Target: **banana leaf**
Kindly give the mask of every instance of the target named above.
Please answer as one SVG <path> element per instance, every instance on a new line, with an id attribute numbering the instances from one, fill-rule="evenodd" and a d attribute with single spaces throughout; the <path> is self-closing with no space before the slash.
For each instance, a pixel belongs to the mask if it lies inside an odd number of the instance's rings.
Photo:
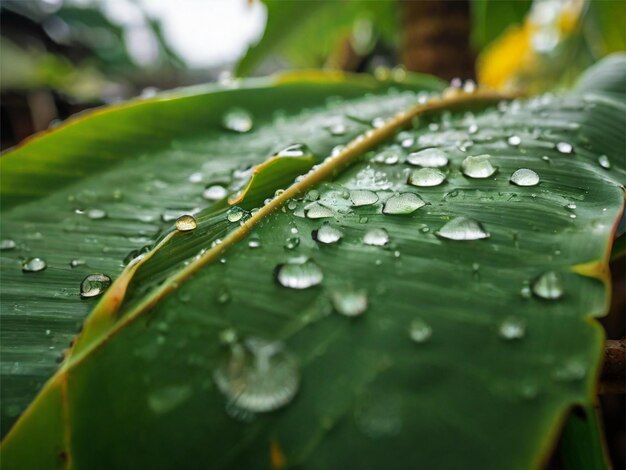
<path id="1" fill-rule="evenodd" d="M 188 89 L 98 110 L 76 118 L 19 146 L 0 159 L 2 208 L 2 301 L 1 318 L 2 468 L 384 468 L 393 467 L 456 468 L 538 468 L 549 457 L 570 407 L 594 403 L 604 335 L 595 318 L 606 313 L 609 301 L 608 264 L 614 234 L 623 211 L 625 103 L 618 95 L 602 93 L 611 80 L 564 95 L 511 100 L 489 93 L 444 92 L 444 84 L 432 78 L 410 75 L 400 81 L 377 81 L 366 77 L 314 72 Z M 623 59 L 595 68 L 595 76 L 623 76 Z M 449 162 L 434 172 L 413 165 L 430 154 Z M 539 181 L 527 177 L 511 176 L 519 169 L 533 169 Z M 425 176 L 446 177 L 439 185 L 423 186 Z"/>

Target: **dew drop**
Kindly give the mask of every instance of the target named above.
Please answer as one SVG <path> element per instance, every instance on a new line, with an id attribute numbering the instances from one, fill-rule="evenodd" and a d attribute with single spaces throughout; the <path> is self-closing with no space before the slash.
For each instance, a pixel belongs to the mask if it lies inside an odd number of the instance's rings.
<path id="1" fill-rule="evenodd" d="M 343 237 L 343 233 L 338 229 L 331 226 L 327 224 L 324 224 L 318 229 L 312 232 L 313 239 L 321 243 L 326 244 L 332 244 L 336 243 Z"/>
<path id="2" fill-rule="evenodd" d="M 97 273 L 95 274 L 91 274 L 85 277 L 81 283 L 80 288 L 80 298 L 90 298 L 95 297 L 100 295 L 110 286 L 111 282 L 111 278 L 104 274 Z"/>
<path id="3" fill-rule="evenodd" d="M 375 204 L 379 199 L 378 195 L 372 191 L 364 190 L 351 190 L 350 193 L 350 198 L 354 206 L 365 206 Z"/>
<path id="4" fill-rule="evenodd" d="M 248 246 L 249 248 L 254 249 L 261 247 L 261 240 L 258 238 L 251 238 L 248 242 Z"/>
<path id="5" fill-rule="evenodd" d="M 319 266 L 312 260 L 304 258 L 291 259 L 286 263 L 278 266 L 276 272 L 276 278 L 279 284 L 285 287 L 295 289 L 306 289 L 320 284 L 323 279 L 323 274 Z"/>
<path id="6" fill-rule="evenodd" d="M 553 300 L 559 299 L 563 294 L 562 280 L 560 275 L 553 271 L 547 271 L 534 280 L 532 284 L 532 291 L 536 296 L 544 299 Z"/>
<path id="7" fill-rule="evenodd" d="M 507 142 L 509 145 L 514 146 L 519 146 L 521 143 L 521 139 L 520 137 L 516 135 L 511 135 L 513 136 L 508 137 Z"/>
<path id="8" fill-rule="evenodd" d="M 303 157 L 313 155 L 312 151 L 305 144 L 301 144 L 293 144 L 281 150 L 274 155 L 277 157 Z"/>
<path id="9" fill-rule="evenodd" d="M 98 220 L 106 218 L 107 214 L 105 210 L 99 209 L 90 209 L 86 211 L 86 214 L 88 218 L 94 220 Z"/>
<path id="10" fill-rule="evenodd" d="M 452 240 L 476 240 L 489 238 L 490 234 L 484 229 L 481 223 L 473 219 L 465 217 L 456 217 L 448 222 L 438 231 L 436 233 L 439 237 Z"/>
<path id="11" fill-rule="evenodd" d="M 518 186 L 535 186 L 540 183 L 539 175 L 534 171 L 530 169 L 522 168 L 517 170 L 511 175 L 510 182 Z"/>
<path id="12" fill-rule="evenodd" d="M 292 250 L 299 246 L 300 242 L 300 238 L 296 236 L 292 237 L 289 237 L 286 239 L 284 247 L 289 250 Z"/>
<path id="13" fill-rule="evenodd" d="M 391 215 L 408 215 L 427 204 L 421 199 L 421 197 L 414 193 L 402 193 L 402 194 L 391 196 L 385 203 L 383 209 L 383 213 Z"/>
<path id="14" fill-rule="evenodd" d="M 418 170 L 414 170 L 409 176 L 408 183 L 414 186 L 419 187 L 428 187 L 437 186 L 443 183 L 446 179 L 446 175 L 441 171 L 435 168 L 430 168 L 422 168 Z"/>
<path id="15" fill-rule="evenodd" d="M 525 322 L 519 319 L 513 318 L 508 318 L 503 321 L 500 325 L 498 331 L 499 335 L 502 339 L 509 340 L 515 340 L 520 339 L 524 337 L 526 331 L 526 327 Z"/>
<path id="16" fill-rule="evenodd" d="M 572 145 L 566 142 L 560 142 L 556 144 L 556 147 L 557 151 L 563 154 L 572 154 L 574 149 Z"/>
<path id="17" fill-rule="evenodd" d="M 202 196 L 205 200 L 212 201 L 217 201 L 222 199 L 226 197 L 228 193 L 227 189 L 220 185 L 212 185 L 203 190 Z"/>
<path id="18" fill-rule="evenodd" d="M 4 239 L 0 240 L 0 251 L 7 251 L 15 249 L 16 245 L 15 241 L 11 239 Z"/>
<path id="19" fill-rule="evenodd" d="M 22 265 L 22 272 L 38 272 L 43 270 L 47 268 L 47 263 L 42 259 L 38 257 L 34 257 L 26 260 Z"/>
<path id="20" fill-rule="evenodd" d="M 331 125 L 329 128 L 330 133 L 334 136 L 344 136 L 347 131 L 346 125 L 343 123 L 338 123 Z"/>
<path id="21" fill-rule="evenodd" d="M 602 155 L 598 158 L 598 162 L 601 167 L 608 170 L 609 169 L 611 168 L 611 164 L 609 159 L 606 155 Z"/>
<path id="22" fill-rule="evenodd" d="M 406 160 L 410 165 L 434 168 L 442 167 L 447 165 L 449 161 L 444 152 L 437 148 L 428 148 L 419 151 L 411 153 L 407 156 Z"/>
<path id="23" fill-rule="evenodd" d="M 227 215 L 226 216 L 228 221 L 232 223 L 240 221 L 243 218 L 244 214 L 244 210 L 238 207 L 233 207 L 227 211 Z"/>
<path id="24" fill-rule="evenodd" d="M 220 392 L 224 394 L 230 404 L 249 412 L 259 413 L 272 411 L 283 407 L 292 401 L 299 388 L 299 374 L 297 362 L 281 342 L 272 342 L 258 338 L 249 338 L 241 344 L 236 344 L 231 347 L 229 357 L 218 366 L 214 373 L 214 380 Z"/>
<path id="25" fill-rule="evenodd" d="M 385 229 L 381 228 L 375 228 L 366 232 L 363 238 L 363 242 L 367 245 L 374 246 L 384 246 L 388 244 L 390 240 L 389 234 Z"/>
<path id="26" fill-rule="evenodd" d="M 332 217 L 335 215 L 332 210 L 316 202 L 314 202 L 305 207 L 305 216 L 310 219 L 316 219 Z"/>
<path id="27" fill-rule="evenodd" d="M 79 259 L 72 259 L 69 264 L 71 268 L 73 268 L 84 265 L 86 264 L 85 260 Z M 126 262 L 125 264 L 127 264 Z"/>
<path id="28" fill-rule="evenodd" d="M 247 111 L 241 108 L 232 108 L 223 116 L 222 123 L 223 127 L 228 130 L 239 133 L 244 133 L 248 132 L 252 129 L 253 123 L 252 115 Z"/>
<path id="29" fill-rule="evenodd" d="M 198 172 L 194 172 L 188 177 L 188 181 L 192 183 L 199 183 L 202 181 L 203 177 L 202 173 Z"/>
<path id="30" fill-rule="evenodd" d="M 196 219 L 192 216 L 187 214 L 183 215 L 176 219 L 175 225 L 177 230 L 181 232 L 185 232 L 194 230 L 197 226 Z"/>
<path id="31" fill-rule="evenodd" d="M 331 301 L 336 312 L 344 316 L 353 317 L 362 315 L 368 309 L 368 302 L 366 290 L 342 289 L 344 290 L 335 290 L 331 292 Z"/>
<path id="32" fill-rule="evenodd" d="M 431 338 L 432 334 L 432 328 L 424 321 L 420 319 L 415 319 L 410 323 L 409 328 L 409 336 L 412 341 L 416 343 L 423 343 L 427 341 Z"/>
<path id="33" fill-rule="evenodd" d="M 491 177 L 496 172 L 497 168 L 493 166 L 490 161 L 490 156 L 485 154 L 486 155 L 469 156 L 464 159 L 461 165 L 462 171 L 465 176 L 472 178 L 477 178 L 479 179 Z"/>

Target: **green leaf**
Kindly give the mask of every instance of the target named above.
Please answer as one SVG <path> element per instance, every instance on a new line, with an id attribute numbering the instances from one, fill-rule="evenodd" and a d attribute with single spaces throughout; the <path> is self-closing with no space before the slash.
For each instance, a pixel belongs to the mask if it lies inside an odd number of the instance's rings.
<path id="1" fill-rule="evenodd" d="M 506 29 L 512 25 L 519 25 L 523 23 L 524 19 L 532 4 L 532 0 L 520 0 L 512 2 L 506 2 L 490 0 L 474 0 L 470 3 L 472 18 L 472 43 L 477 49 L 481 49 L 493 41 L 503 33 Z"/>
<path id="2" fill-rule="evenodd" d="M 600 419 L 596 410 L 591 404 L 586 406 L 574 408 L 566 421 L 560 443 L 559 449 L 564 468 L 568 470 L 598 469 L 599 470 L 611 468 L 602 433 Z"/>
<path id="3" fill-rule="evenodd" d="M 372 35 L 380 35 L 391 41 L 395 38 L 397 30 L 396 7 L 395 2 L 389 1 L 376 2 L 356 0 L 338 2 L 326 0 L 307 0 L 295 2 L 286 2 L 278 0 L 264 0 L 267 10 L 267 22 L 263 37 L 257 44 L 251 46 L 245 55 L 239 62 L 236 69 L 237 76 L 249 76 L 265 60 L 273 55 L 279 55 L 288 60 L 294 66 L 306 68 L 323 66 L 342 40 L 350 38 L 358 48 L 373 43 Z M 358 27 L 361 20 L 362 31 L 357 31 L 357 38 L 353 37 L 353 30 Z"/>
<path id="4" fill-rule="evenodd" d="M 602 348 L 602 330 L 591 318 L 605 313 L 608 301 L 605 275 L 614 227 L 623 208 L 625 103 L 600 94 L 537 98 L 484 109 L 492 95 L 452 96 L 415 106 L 424 91 L 442 91 L 438 82 L 419 77 L 408 83 L 379 83 L 369 79 L 320 74 L 313 78 L 290 76 L 241 83 L 235 89 L 199 88 L 96 112 L 27 143 L 1 158 L 2 238 L 16 240 L 16 249 L 2 252 L 2 367 L 3 425 L 40 391 L 3 441 L 2 460 L 4 468 L 235 467 L 281 466 L 386 468 L 399 458 L 431 467 L 461 467 L 472 461 L 484 468 L 527 468 L 539 465 L 554 444 L 564 415 L 574 403 L 592 403 Z M 246 170 L 295 142 L 309 146 L 320 165 L 255 213 L 202 200 L 204 185 L 223 184 L 233 192 L 248 180 Z M 437 146 L 449 160 L 443 185 L 417 188 L 407 184 L 407 152 Z M 81 278 L 96 271 L 118 277 L 98 304 L 77 297 Z M 477 220 L 490 236 L 480 240 L 449 240 L 444 227 L 458 216 Z M 563 296 L 555 300 L 522 294 L 540 274 L 552 271 L 562 280 Z M 459 170 L 466 155 L 489 154 L 496 173 L 485 179 L 466 178 Z M 395 192 L 418 194 L 426 204 L 407 215 L 392 215 L 385 203 Z M 253 130 L 242 135 L 222 128 L 222 115 L 243 106 L 253 115 Z M 64 347 L 90 306 L 94 308 L 72 349 L 52 378 L 54 355 Z M 519 168 L 531 168 L 540 176 L 539 186 L 513 186 L 508 178 Z M 242 367 L 267 373 L 262 389 L 241 387 L 250 377 L 229 380 Z M 171 222 L 179 213 L 194 213 L 199 227 L 190 232 L 174 231 Z M 45 258 L 47 270 L 21 273 L 21 257 Z M 273 197 L 275 187 L 252 185 L 243 201 Z M 355 207 L 350 191 L 373 191 L 379 202 Z M 343 233 L 338 243 L 322 244 L 319 231 L 327 224 Z M 153 248 L 120 273 L 122 258 L 146 244 Z M 365 244 L 364 240 L 381 240 L 380 229 L 386 230 L 391 241 L 382 247 Z M 415 128 L 393 136 L 416 115 Z M 607 170 L 596 159 L 607 154 L 613 166 Z M 88 263 L 71 269 L 68 260 L 80 257 Z M 337 121 L 345 126 L 343 133 L 329 131 Z M 325 162 L 335 147 L 352 143 Z"/>

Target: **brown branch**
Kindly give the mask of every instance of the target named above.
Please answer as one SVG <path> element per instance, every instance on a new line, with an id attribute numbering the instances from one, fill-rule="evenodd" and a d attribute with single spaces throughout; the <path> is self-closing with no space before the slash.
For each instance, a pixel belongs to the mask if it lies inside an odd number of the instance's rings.
<path id="1" fill-rule="evenodd" d="M 599 384 L 599 394 L 622 394 L 626 393 L 626 344 L 624 339 L 619 340 L 607 340 L 605 344 L 604 361 Z"/>

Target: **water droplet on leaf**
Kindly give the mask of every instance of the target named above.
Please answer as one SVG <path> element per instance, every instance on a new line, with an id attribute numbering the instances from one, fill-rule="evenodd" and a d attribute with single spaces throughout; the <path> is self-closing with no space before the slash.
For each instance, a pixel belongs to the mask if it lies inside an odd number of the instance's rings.
<path id="1" fill-rule="evenodd" d="M 388 244 L 390 240 L 389 234 L 385 229 L 379 228 L 375 228 L 366 232 L 363 238 L 363 242 L 367 245 L 374 246 L 384 246 Z"/>
<path id="2" fill-rule="evenodd" d="M 523 338 L 525 334 L 526 329 L 525 322 L 519 319 L 513 318 L 508 318 L 503 321 L 500 325 L 498 330 L 500 338 L 507 340 L 514 340 Z"/>
<path id="3" fill-rule="evenodd" d="M 553 271 L 547 271 L 539 276 L 532 284 L 532 292 L 537 296 L 544 299 L 553 300 L 559 299 L 563 294 L 562 280 L 560 275 Z"/>
<path id="4" fill-rule="evenodd" d="M 189 215 L 182 215 L 177 219 L 175 224 L 177 230 L 181 232 L 185 232 L 194 230 L 197 226 L 196 220 L 193 216 Z"/>
<path id="5" fill-rule="evenodd" d="M 574 149 L 572 145 L 566 142 L 560 142 L 556 144 L 556 147 L 557 151 L 563 154 L 572 154 Z"/>
<path id="6" fill-rule="evenodd" d="M 598 158 L 598 162 L 601 167 L 608 170 L 609 169 L 611 168 L 611 164 L 609 159 L 606 155 L 602 155 Z"/>
<path id="7" fill-rule="evenodd" d="M 442 167 L 447 165 L 449 161 L 447 157 L 443 151 L 437 148 L 429 148 L 411 153 L 407 156 L 406 160 L 410 165 L 434 168 Z"/>
<path id="8" fill-rule="evenodd" d="M 47 266 L 46 262 L 43 259 L 36 257 L 26 260 L 22 265 L 22 272 L 38 272 L 44 270 Z"/>
<path id="9" fill-rule="evenodd" d="M 6 251 L 13 250 L 16 246 L 16 244 L 14 240 L 10 239 L 3 239 L 1 240 L 0 241 L 0 251 Z"/>
<path id="10" fill-rule="evenodd" d="M 415 319 L 410 323 L 409 330 L 409 336 L 412 341 L 416 343 L 423 343 L 430 339 L 432 335 L 432 328 L 424 321 L 420 319 Z"/>
<path id="11" fill-rule="evenodd" d="M 492 165 L 490 161 L 490 156 L 485 154 L 486 155 L 469 156 L 464 159 L 461 165 L 463 174 L 468 177 L 481 179 L 490 177 L 496 172 L 497 168 Z"/>
<path id="12" fill-rule="evenodd" d="M 367 294 L 365 290 L 341 289 L 343 290 L 335 290 L 331 292 L 331 301 L 336 311 L 345 316 L 352 317 L 361 315 L 367 310 L 368 304 Z"/>
<path id="13" fill-rule="evenodd" d="M 97 273 L 95 274 L 91 274 L 85 277 L 81 283 L 80 288 L 80 298 L 90 298 L 95 297 L 100 295 L 110 286 L 111 282 L 111 278 L 104 274 Z"/>
<path id="14" fill-rule="evenodd" d="M 350 198 L 354 206 L 364 206 L 371 205 L 378 202 L 379 198 L 377 194 L 372 191 L 364 190 L 351 190 L 350 193 Z"/>
<path id="15" fill-rule="evenodd" d="M 212 201 L 217 201 L 222 199 L 226 197 L 228 193 L 227 189 L 220 185 L 212 185 L 203 190 L 202 196 L 205 200 Z"/>
<path id="16" fill-rule="evenodd" d="M 305 214 L 307 218 L 312 219 L 316 219 L 332 217 L 335 215 L 332 210 L 316 202 L 313 202 L 305 207 Z"/>
<path id="17" fill-rule="evenodd" d="M 277 267 L 276 276 L 278 283 L 285 287 L 295 289 L 306 289 L 320 284 L 323 279 L 323 274 L 319 266 L 313 260 L 300 258 L 291 260 L 285 264 L 282 264 Z"/>
<path id="18" fill-rule="evenodd" d="M 327 224 L 323 224 L 318 230 L 313 231 L 312 235 L 313 239 L 321 243 L 328 244 L 332 244 L 336 243 L 343 237 L 343 233 L 338 229 L 331 226 Z"/>
<path id="19" fill-rule="evenodd" d="M 252 115 L 247 111 L 241 108 L 232 108 L 223 116 L 222 123 L 225 129 L 239 133 L 246 133 L 252 129 L 253 123 Z"/>
<path id="20" fill-rule="evenodd" d="M 414 193 L 402 193 L 402 194 L 391 196 L 385 203 L 383 209 L 383 213 L 393 215 L 408 215 L 427 204 L 421 199 L 421 197 Z"/>
<path id="21" fill-rule="evenodd" d="M 510 182 L 518 186 L 534 186 L 540 183 L 539 175 L 536 172 L 530 169 L 521 168 L 517 170 L 511 175 Z"/>
<path id="22" fill-rule="evenodd" d="M 448 222 L 436 233 L 439 237 L 452 240 L 476 240 L 489 238 L 490 234 L 484 229 L 481 223 L 473 219 L 465 217 L 456 217 Z"/>
<path id="23" fill-rule="evenodd" d="M 227 211 L 227 220 L 232 223 L 240 221 L 243 217 L 245 212 L 244 210 L 238 207 L 233 207 Z"/>
<path id="24" fill-rule="evenodd" d="M 446 179 L 446 175 L 441 171 L 435 168 L 422 168 L 414 171 L 409 175 L 408 183 L 414 186 L 419 187 L 430 187 L 439 185 L 443 183 Z"/>

